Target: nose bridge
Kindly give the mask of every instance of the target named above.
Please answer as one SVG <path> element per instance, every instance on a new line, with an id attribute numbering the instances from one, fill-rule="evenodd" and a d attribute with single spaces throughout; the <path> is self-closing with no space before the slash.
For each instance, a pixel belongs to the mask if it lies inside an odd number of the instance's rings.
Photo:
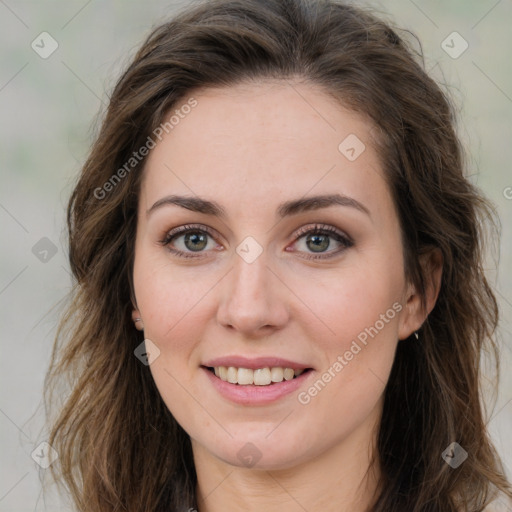
<path id="1" fill-rule="evenodd" d="M 234 256 L 234 267 L 227 277 L 227 283 L 218 312 L 219 321 L 226 326 L 231 326 L 241 331 L 254 331 L 262 327 L 271 326 L 278 327 L 286 321 L 287 315 L 287 309 L 283 299 L 283 295 L 277 288 L 279 282 L 268 266 L 268 258 L 264 251 L 254 258 L 254 251 L 251 258 L 247 256 L 254 247 L 243 253 L 244 244 L 242 243 Z"/>
<path id="2" fill-rule="evenodd" d="M 267 267 L 267 257 L 262 253 L 252 261 L 250 259 L 246 259 L 238 253 L 234 260 L 234 268 L 232 274 L 233 295 L 238 296 L 240 300 L 248 300 L 257 301 L 261 299 L 267 299 L 266 295 L 267 291 L 269 270 Z M 238 250 L 242 251 L 242 247 Z"/>

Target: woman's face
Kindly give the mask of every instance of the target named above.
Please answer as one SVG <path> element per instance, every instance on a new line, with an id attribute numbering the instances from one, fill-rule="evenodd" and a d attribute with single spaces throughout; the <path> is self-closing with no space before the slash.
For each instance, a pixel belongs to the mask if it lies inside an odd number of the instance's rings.
<path id="1" fill-rule="evenodd" d="M 410 289 L 405 280 L 399 222 L 379 160 L 370 140 L 371 125 L 358 115 L 343 108 L 315 86 L 282 81 L 204 90 L 192 95 L 195 107 L 181 109 L 178 123 L 174 120 L 148 157 L 140 195 L 133 281 L 137 305 L 133 315 L 141 318 L 149 352 L 156 346 L 160 352 L 149 367 L 165 404 L 191 438 L 195 452 L 200 450 L 233 465 L 272 469 L 292 467 L 350 443 L 364 446 L 381 413 L 383 393 L 391 368 L 398 339 L 405 338 L 416 328 L 409 312 Z"/>

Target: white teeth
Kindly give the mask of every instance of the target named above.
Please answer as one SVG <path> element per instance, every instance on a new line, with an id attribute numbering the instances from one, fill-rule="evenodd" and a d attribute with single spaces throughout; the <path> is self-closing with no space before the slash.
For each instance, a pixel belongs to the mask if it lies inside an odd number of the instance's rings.
<path id="1" fill-rule="evenodd" d="M 283 377 L 284 372 L 283 368 L 279 367 L 273 367 L 271 370 L 271 378 L 272 382 L 282 382 L 284 377 L 284 375 Z"/>
<path id="2" fill-rule="evenodd" d="M 284 380 L 288 381 L 302 374 L 306 370 L 278 367 L 267 367 L 254 370 L 245 368 L 241 368 L 220 366 L 221 367 L 214 367 L 214 372 L 217 377 L 232 384 L 265 386 L 274 383 L 278 383 Z"/>
<path id="3" fill-rule="evenodd" d="M 290 368 L 285 368 L 284 371 L 284 379 L 288 381 L 288 380 L 292 380 L 294 376 L 294 370 Z"/>
<path id="4" fill-rule="evenodd" d="M 254 377 L 254 384 L 262 386 L 263 385 L 269 385 L 271 382 L 271 373 L 269 368 L 264 368 L 262 369 L 257 369 L 253 371 Z"/>
<path id="5" fill-rule="evenodd" d="M 246 385 L 253 384 L 253 381 L 255 381 L 256 375 L 252 370 L 243 368 L 239 368 L 238 371 L 238 384 L 242 385 Z"/>
<path id="6" fill-rule="evenodd" d="M 223 366 L 219 367 L 218 368 L 219 372 L 219 376 L 223 381 L 227 381 L 227 368 Z"/>
<path id="7" fill-rule="evenodd" d="M 238 372 L 237 368 L 233 367 L 228 367 L 227 372 L 227 381 L 234 384 L 238 383 Z"/>

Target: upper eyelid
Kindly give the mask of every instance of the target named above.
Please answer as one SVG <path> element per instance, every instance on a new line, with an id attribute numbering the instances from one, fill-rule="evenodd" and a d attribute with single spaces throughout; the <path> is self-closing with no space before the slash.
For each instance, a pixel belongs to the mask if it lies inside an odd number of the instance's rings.
<path id="1" fill-rule="evenodd" d="M 164 235 L 164 241 L 172 237 L 180 236 L 190 231 L 203 231 L 212 236 L 216 233 L 216 230 L 207 226 L 200 224 L 186 224 L 188 225 L 179 226 L 170 230 L 166 231 Z"/>
<path id="2" fill-rule="evenodd" d="M 352 244 L 353 242 L 352 238 L 342 230 L 329 224 L 316 222 L 309 225 L 306 225 L 293 231 L 292 235 L 297 239 L 301 238 L 312 231 L 319 230 L 317 231 L 326 230 L 328 235 L 332 236 L 337 235 L 344 240 Z M 168 244 L 171 239 L 182 235 L 190 231 L 203 231 L 212 237 L 218 232 L 214 229 L 202 224 L 186 224 L 167 231 L 162 242 Z"/>
<path id="3" fill-rule="evenodd" d="M 326 223 L 325 224 L 319 223 L 315 223 L 312 225 L 307 225 L 300 228 L 294 231 L 294 237 L 301 237 L 313 231 L 324 231 L 331 236 L 336 235 L 352 243 L 353 243 L 352 237 L 348 235 L 345 231 Z"/>

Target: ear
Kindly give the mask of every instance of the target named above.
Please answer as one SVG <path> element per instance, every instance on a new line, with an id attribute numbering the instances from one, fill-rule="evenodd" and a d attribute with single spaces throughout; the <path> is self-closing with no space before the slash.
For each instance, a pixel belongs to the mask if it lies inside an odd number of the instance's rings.
<path id="1" fill-rule="evenodd" d="M 144 327 L 141 316 L 140 312 L 136 306 L 135 305 L 132 311 L 132 319 L 136 328 L 137 329 L 141 331 L 145 328 Z"/>
<path id="2" fill-rule="evenodd" d="M 434 307 L 438 297 L 441 285 L 443 262 L 442 254 L 439 248 L 434 248 L 427 253 L 420 256 L 420 263 L 425 280 L 425 303 L 423 308 L 421 296 L 415 286 L 410 284 L 406 295 L 404 311 L 400 318 L 399 333 L 399 340 L 405 339 L 418 330 L 424 322 Z"/>
<path id="3" fill-rule="evenodd" d="M 129 278 L 130 292 L 130 297 L 133 309 L 132 310 L 132 320 L 136 328 L 141 331 L 144 329 L 142 318 L 140 311 L 138 308 L 137 303 L 135 296 L 132 277 L 130 280 Z"/>

